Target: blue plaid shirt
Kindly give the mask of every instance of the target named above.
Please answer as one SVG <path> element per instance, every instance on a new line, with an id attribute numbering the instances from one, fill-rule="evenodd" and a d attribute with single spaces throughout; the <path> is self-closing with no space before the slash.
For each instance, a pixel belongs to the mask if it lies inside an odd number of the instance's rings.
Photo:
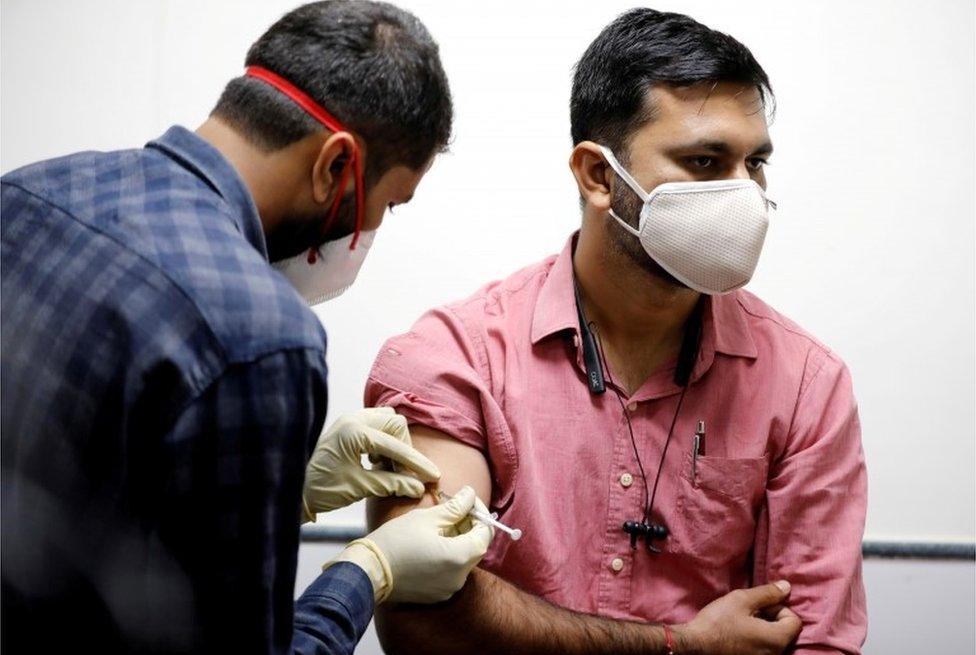
<path id="1" fill-rule="evenodd" d="M 211 145 L 179 126 L 142 149 L 104 153 L 85 152 L 28 166 L 3 176 L 0 227 L 2 368 L 0 372 L 4 647 L 31 644 L 33 651 L 92 645 L 100 652 L 351 652 L 370 619 L 373 602 L 370 581 L 359 568 L 345 563 L 329 569 L 293 603 L 304 467 L 325 420 L 327 397 L 324 330 L 286 279 L 269 266 L 261 224 L 250 194 L 230 164 Z"/>

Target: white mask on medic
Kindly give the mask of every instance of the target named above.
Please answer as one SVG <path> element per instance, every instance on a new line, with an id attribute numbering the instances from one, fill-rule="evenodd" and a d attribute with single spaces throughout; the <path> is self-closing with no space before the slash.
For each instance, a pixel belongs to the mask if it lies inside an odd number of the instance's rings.
<path id="1" fill-rule="evenodd" d="M 353 248 L 354 233 L 340 239 L 322 244 L 315 252 L 314 258 L 305 252 L 295 256 L 273 263 L 273 266 L 284 274 L 310 306 L 334 299 L 347 290 L 355 280 L 376 234 L 374 230 L 360 232 L 358 241 Z"/>
<path id="2" fill-rule="evenodd" d="M 768 209 L 776 206 L 754 180 L 743 179 L 663 183 L 648 194 L 619 163 L 608 148 L 600 146 L 605 158 L 616 173 L 643 201 L 638 229 L 634 229 L 611 209 L 609 213 L 625 229 L 639 239 L 646 253 L 665 270 L 685 285 L 704 294 L 715 295 L 727 293 L 743 286 L 751 279 L 757 265 L 768 226 Z"/>

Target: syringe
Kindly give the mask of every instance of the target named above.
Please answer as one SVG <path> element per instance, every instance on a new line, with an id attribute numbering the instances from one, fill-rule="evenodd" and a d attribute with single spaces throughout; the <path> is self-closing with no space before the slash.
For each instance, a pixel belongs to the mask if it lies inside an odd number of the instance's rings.
<path id="1" fill-rule="evenodd" d="M 484 523 L 492 526 L 508 534 L 513 541 L 519 540 L 522 535 L 522 531 L 517 528 L 512 528 L 504 524 L 497 520 L 498 515 L 494 512 L 488 514 L 474 508 L 468 514 Z M 451 496 L 439 490 L 437 496 L 441 503 L 451 500 Z"/>

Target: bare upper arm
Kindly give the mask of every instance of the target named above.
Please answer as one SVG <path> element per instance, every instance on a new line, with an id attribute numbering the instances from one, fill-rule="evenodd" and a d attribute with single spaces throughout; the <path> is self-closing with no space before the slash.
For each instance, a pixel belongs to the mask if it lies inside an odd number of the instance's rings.
<path id="1" fill-rule="evenodd" d="M 441 431 L 421 425 L 411 425 L 410 433 L 413 446 L 436 464 L 442 473 L 436 489 L 452 495 L 465 485 L 471 486 L 479 498 L 487 504 L 491 496 L 491 479 L 487 461 L 480 451 L 457 440 Z M 370 530 L 395 517 L 417 507 L 431 506 L 435 503 L 434 496 L 429 492 L 421 499 L 388 497 L 370 499 L 367 503 L 367 523 Z"/>

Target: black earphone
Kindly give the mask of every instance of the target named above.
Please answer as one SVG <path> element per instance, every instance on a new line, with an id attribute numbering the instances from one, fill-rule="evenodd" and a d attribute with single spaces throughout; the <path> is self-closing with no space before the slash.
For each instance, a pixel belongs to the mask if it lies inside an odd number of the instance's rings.
<path id="1" fill-rule="evenodd" d="M 637 447 L 631 422 L 619 391 L 614 387 L 613 391 L 619 402 L 627 424 L 634 453 L 644 486 L 644 511 L 640 521 L 625 521 L 621 529 L 630 536 L 631 548 L 636 549 L 637 540 L 643 537 L 650 552 L 661 553 L 660 549 L 654 546 L 653 541 L 667 539 L 669 532 L 665 524 L 651 521 L 655 496 L 668 449 L 697 357 L 700 349 L 704 295 L 698 301 L 684 327 L 684 333 L 673 380 L 682 389 L 661 456 L 649 500 L 647 480 Z M 594 337 L 594 325 L 587 321 L 581 300 L 579 289 L 574 277 L 574 288 L 583 352 L 583 359 L 589 390 L 594 396 L 606 392 L 606 378 L 613 384 L 598 332 Z"/>

